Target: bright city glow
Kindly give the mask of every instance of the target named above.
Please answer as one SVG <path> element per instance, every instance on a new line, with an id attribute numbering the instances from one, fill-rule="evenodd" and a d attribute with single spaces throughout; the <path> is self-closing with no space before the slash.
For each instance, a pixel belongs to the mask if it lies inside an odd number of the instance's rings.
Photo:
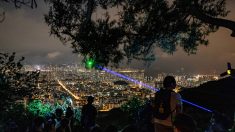
<path id="1" fill-rule="evenodd" d="M 57 81 L 61 86 L 64 90 L 65 90 L 76 99 L 77 99 L 78 101 L 79 97 L 75 95 L 68 89 L 66 87 L 61 81 L 57 79 Z"/>
<path id="2" fill-rule="evenodd" d="M 41 70 L 41 66 L 39 65 L 35 65 L 35 67 L 33 67 L 37 70 Z"/>

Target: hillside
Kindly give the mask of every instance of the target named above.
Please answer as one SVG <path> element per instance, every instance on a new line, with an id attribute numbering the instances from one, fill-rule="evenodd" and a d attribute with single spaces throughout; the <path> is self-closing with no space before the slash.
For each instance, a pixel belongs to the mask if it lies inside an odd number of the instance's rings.
<path id="1" fill-rule="evenodd" d="M 192 102 L 211 110 L 217 112 L 221 114 L 225 114 L 226 116 L 226 120 L 224 117 L 227 127 L 230 128 L 232 124 L 231 124 L 234 117 L 235 107 L 235 78 L 228 77 L 215 81 L 211 81 L 203 84 L 198 87 L 195 88 L 185 89 L 182 91 L 180 93 L 185 100 Z M 212 113 L 205 111 L 193 106 L 184 103 L 184 112 L 185 112 L 191 115 L 198 123 L 198 127 L 201 128 L 201 131 L 206 129 L 208 126 L 210 122 L 210 118 L 212 117 Z"/>
<path id="2" fill-rule="evenodd" d="M 215 81 L 211 81 L 204 84 L 196 88 L 186 89 L 181 92 L 182 97 L 187 100 L 198 104 L 210 109 L 214 111 L 218 111 L 219 112 L 224 113 L 232 117 L 235 109 L 235 78 L 227 77 L 229 78 L 225 78 Z"/>

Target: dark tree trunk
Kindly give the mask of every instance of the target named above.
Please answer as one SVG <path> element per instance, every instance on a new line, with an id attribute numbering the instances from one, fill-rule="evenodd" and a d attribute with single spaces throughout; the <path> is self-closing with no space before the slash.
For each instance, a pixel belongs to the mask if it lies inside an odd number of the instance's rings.
<path id="1" fill-rule="evenodd" d="M 223 27 L 231 30 L 232 32 L 231 36 L 234 37 L 235 37 L 235 22 L 230 20 L 219 18 L 215 18 L 208 15 L 204 13 L 199 9 L 195 7 L 196 8 L 191 8 L 190 13 L 191 15 L 196 17 L 198 19 L 206 23 L 221 27 Z"/>

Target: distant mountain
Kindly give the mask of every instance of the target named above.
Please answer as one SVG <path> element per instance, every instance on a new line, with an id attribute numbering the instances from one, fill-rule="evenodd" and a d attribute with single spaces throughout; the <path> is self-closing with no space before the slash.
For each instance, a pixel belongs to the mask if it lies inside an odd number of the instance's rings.
<path id="1" fill-rule="evenodd" d="M 232 118 L 235 111 L 235 78 L 229 77 L 215 81 L 211 81 L 203 84 L 198 87 L 195 88 L 185 89 L 182 91 L 181 92 L 182 97 L 186 100 L 200 105 L 217 112 L 224 113 Z"/>

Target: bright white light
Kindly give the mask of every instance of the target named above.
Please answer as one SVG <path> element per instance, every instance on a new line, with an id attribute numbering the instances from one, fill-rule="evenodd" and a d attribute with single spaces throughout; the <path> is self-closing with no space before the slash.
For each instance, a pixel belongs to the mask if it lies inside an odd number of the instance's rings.
<path id="1" fill-rule="evenodd" d="M 41 69 L 40 65 L 36 65 L 33 67 L 37 70 L 41 70 Z"/>
<path id="2" fill-rule="evenodd" d="M 71 98 L 67 98 L 67 101 L 71 104 L 73 104 L 73 102 Z"/>

